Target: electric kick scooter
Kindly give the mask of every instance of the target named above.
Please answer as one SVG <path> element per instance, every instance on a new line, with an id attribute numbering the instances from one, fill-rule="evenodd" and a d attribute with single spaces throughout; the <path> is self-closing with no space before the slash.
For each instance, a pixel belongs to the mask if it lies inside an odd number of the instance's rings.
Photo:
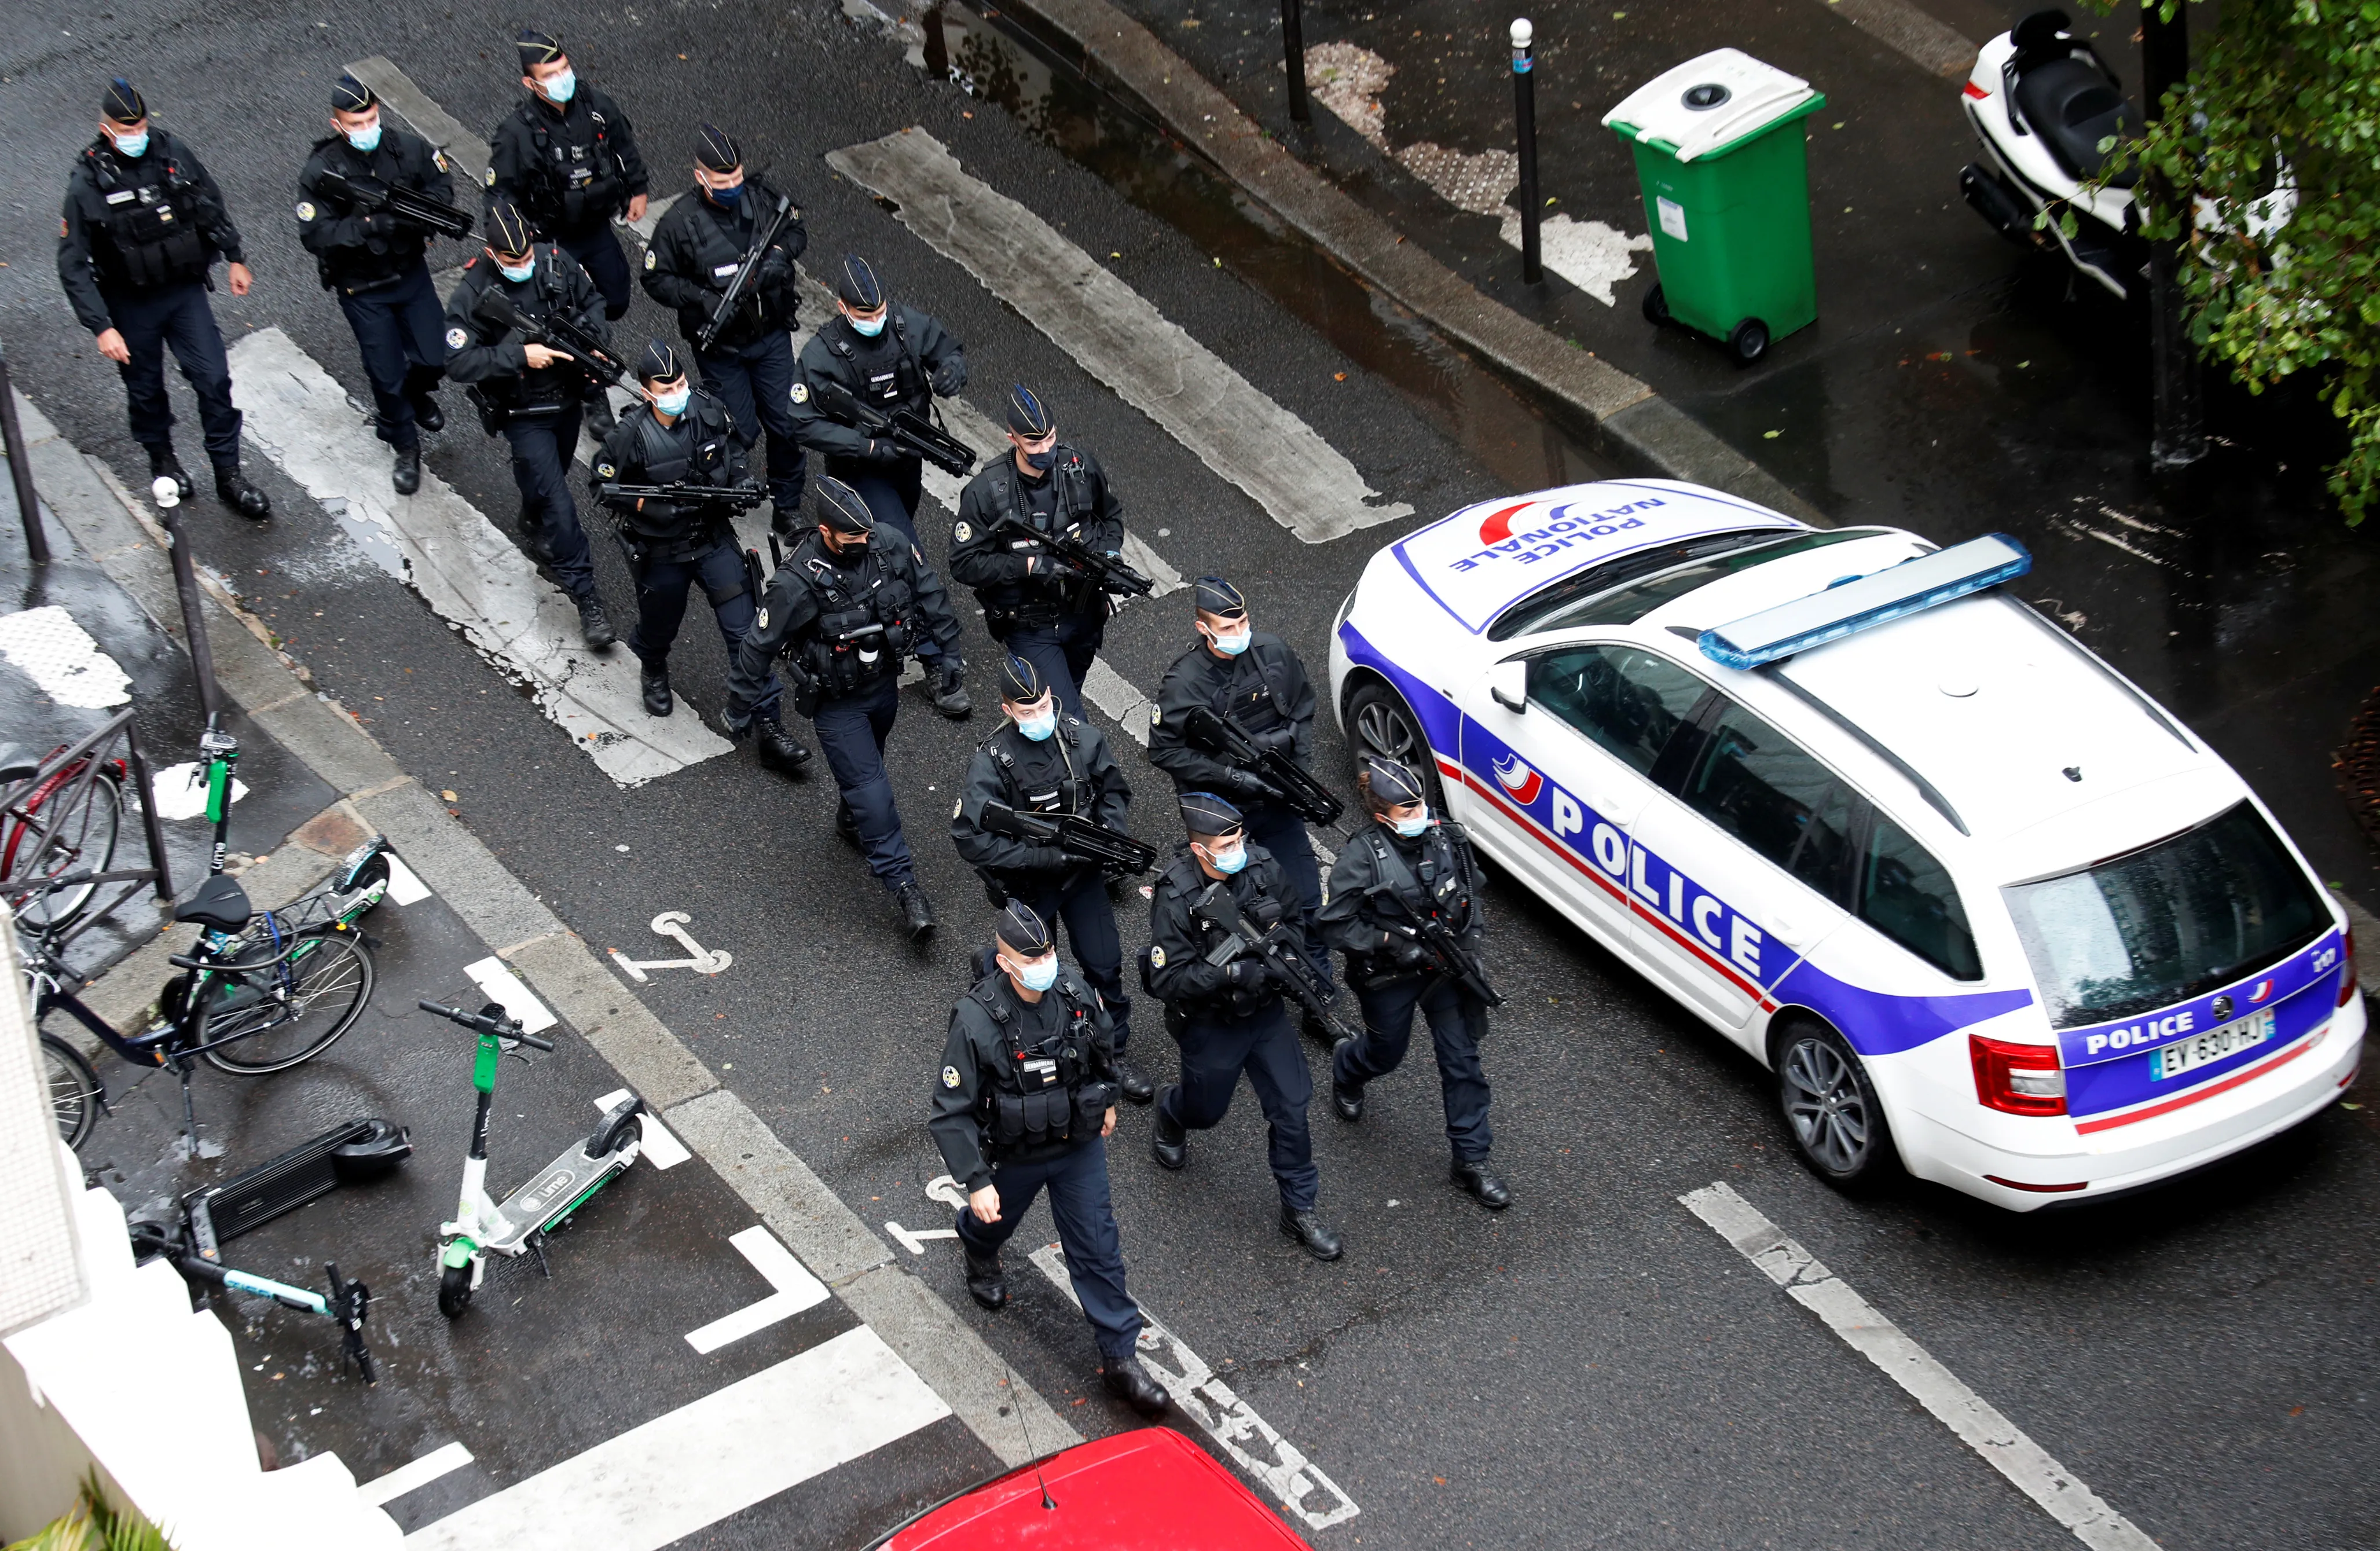
<path id="1" fill-rule="evenodd" d="M 475 1031 L 479 1036 L 473 1077 L 478 1097 L 472 1137 L 466 1161 L 457 1218 L 441 1226 L 439 1311 L 450 1319 L 461 1316 L 483 1278 L 487 1254 L 536 1254 L 540 1270 L 550 1278 L 542 1241 L 594 1194 L 630 1167 L 640 1153 L 642 1099 L 633 1094 L 611 1109 L 586 1140 L 570 1147 L 499 1206 L 486 1192 L 487 1142 L 497 1070 L 507 1043 L 516 1042 L 542 1051 L 554 1050 L 552 1042 L 528 1034 L 492 1002 L 476 1015 L 422 1000 L 419 1009 Z"/>

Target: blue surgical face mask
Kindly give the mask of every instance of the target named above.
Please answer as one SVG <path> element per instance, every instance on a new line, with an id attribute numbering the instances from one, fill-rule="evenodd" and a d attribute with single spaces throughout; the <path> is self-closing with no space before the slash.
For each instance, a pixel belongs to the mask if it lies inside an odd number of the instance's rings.
<path id="1" fill-rule="evenodd" d="M 1017 978 L 1026 988 L 1038 992 L 1048 991 L 1054 984 L 1059 971 L 1056 957 L 1053 951 L 1038 960 L 1016 963 Z"/>
<path id="2" fill-rule="evenodd" d="M 1244 627 L 1235 635 L 1217 635 L 1211 637 L 1217 649 L 1226 656 L 1235 657 L 1246 650 L 1252 639 L 1252 629 Z"/>
<path id="3" fill-rule="evenodd" d="M 111 131 L 110 135 L 119 154 L 128 158 L 138 158 L 145 154 L 150 143 L 150 132 L 145 128 L 136 134 L 128 136 L 117 135 Z"/>
<path id="4" fill-rule="evenodd" d="M 739 183 L 732 187 L 721 188 L 705 186 L 707 196 L 715 203 L 731 209 L 738 205 L 745 190 L 745 186 Z"/>
<path id="5" fill-rule="evenodd" d="M 577 82 L 574 70 L 566 67 L 543 82 L 543 90 L 549 100 L 558 104 L 567 103 L 574 96 Z"/>
<path id="6" fill-rule="evenodd" d="M 376 122 L 365 129 L 343 131 L 347 141 L 357 151 L 368 153 L 377 149 L 382 139 L 382 127 Z"/>
<path id="7" fill-rule="evenodd" d="M 536 268 L 533 257 L 516 267 L 498 260 L 497 266 L 500 273 L 508 281 L 515 284 L 527 283 L 532 276 Z"/>
<path id="8" fill-rule="evenodd" d="M 674 390 L 657 394 L 652 402 L 657 409 L 665 414 L 674 417 L 683 415 L 690 403 L 691 392 L 690 385 L 683 385 Z"/>
<path id="9" fill-rule="evenodd" d="M 1016 724 L 1020 733 L 1028 739 L 1036 742 L 1046 741 L 1053 734 L 1056 723 L 1056 716 L 1053 710 L 1018 720 Z"/>
<path id="10" fill-rule="evenodd" d="M 873 338 L 879 336 L 885 328 L 885 316 L 879 316 L 871 320 L 850 318 L 846 315 L 852 328 L 863 337 Z"/>
<path id="11" fill-rule="evenodd" d="M 1410 818 L 1394 820 L 1392 826 L 1396 833 L 1404 838 L 1415 838 L 1426 832 L 1432 821 L 1426 806 L 1419 816 Z"/>
<path id="12" fill-rule="evenodd" d="M 1037 453 L 1028 452 L 1025 454 L 1025 459 L 1028 466 L 1038 471 L 1048 471 L 1054 463 L 1054 447 L 1050 451 Z"/>
<path id="13" fill-rule="evenodd" d="M 1208 859 L 1216 870 L 1227 876 L 1236 874 L 1244 868 L 1248 857 L 1244 842 L 1227 853 L 1209 851 Z"/>

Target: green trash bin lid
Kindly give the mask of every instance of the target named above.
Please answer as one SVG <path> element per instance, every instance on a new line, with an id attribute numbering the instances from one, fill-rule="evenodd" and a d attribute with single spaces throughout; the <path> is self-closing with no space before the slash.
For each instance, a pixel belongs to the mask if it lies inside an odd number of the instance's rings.
<path id="1" fill-rule="evenodd" d="M 1676 67 L 1637 89 L 1603 117 L 1602 124 L 1622 135 L 1668 151 L 1682 163 L 1723 151 L 1813 102 L 1816 95 L 1809 83 L 1732 48 L 1720 48 Z"/>

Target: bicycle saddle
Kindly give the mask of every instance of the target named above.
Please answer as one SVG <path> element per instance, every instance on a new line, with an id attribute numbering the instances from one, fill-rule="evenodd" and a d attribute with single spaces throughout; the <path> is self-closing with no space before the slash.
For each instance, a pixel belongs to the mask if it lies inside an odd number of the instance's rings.
<path id="1" fill-rule="evenodd" d="M 254 914 L 247 894 L 235 878 L 218 874 L 208 878 L 189 900 L 177 906 L 173 915 L 176 922 L 192 922 L 230 934 L 244 928 Z"/>
<path id="2" fill-rule="evenodd" d="M 11 782 L 20 781 L 32 776 L 40 768 L 40 759 L 20 745 L 13 743 L 0 743 L 0 782 Z"/>

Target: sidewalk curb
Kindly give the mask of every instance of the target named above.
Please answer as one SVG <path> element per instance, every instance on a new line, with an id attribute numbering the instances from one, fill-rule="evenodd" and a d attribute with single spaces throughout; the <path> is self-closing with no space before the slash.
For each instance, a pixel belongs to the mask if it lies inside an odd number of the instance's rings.
<path id="1" fill-rule="evenodd" d="M 913 1368 L 1006 1467 L 1084 1440 L 1054 1409 L 1020 1379 L 935 1291 L 896 1263 L 892 1252 L 772 1131 L 623 985 L 608 964 L 528 889 L 434 795 L 406 773 L 342 706 L 304 681 L 304 670 L 269 645 L 267 630 L 201 571 L 218 685 L 228 697 L 338 793 L 481 939 L 496 949 L 767 1225 Z M 80 452 L 19 391 L 15 395 L 45 515 L 187 650 L 163 529 L 101 460 Z M 199 533 L 218 517 L 200 504 L 192 527 Z"/>
<path id="2" fill-rule="evenodd" d="M 1834 521 L 1643 382 L 1561 339 L 1481 292 L 1293 155 L 1153 33 L 1105 0 L 1009 0 L 1006 7 L 1079 49 L 1086 75 L 1146 103 L 1171 133 L 1216 164 L 1236 185 L 1369 284 L 1502 373 L 1548 395 L 1588 428 L 1598 451 L 1653 474 L 1710 486 L 1824 527 Z"/>

